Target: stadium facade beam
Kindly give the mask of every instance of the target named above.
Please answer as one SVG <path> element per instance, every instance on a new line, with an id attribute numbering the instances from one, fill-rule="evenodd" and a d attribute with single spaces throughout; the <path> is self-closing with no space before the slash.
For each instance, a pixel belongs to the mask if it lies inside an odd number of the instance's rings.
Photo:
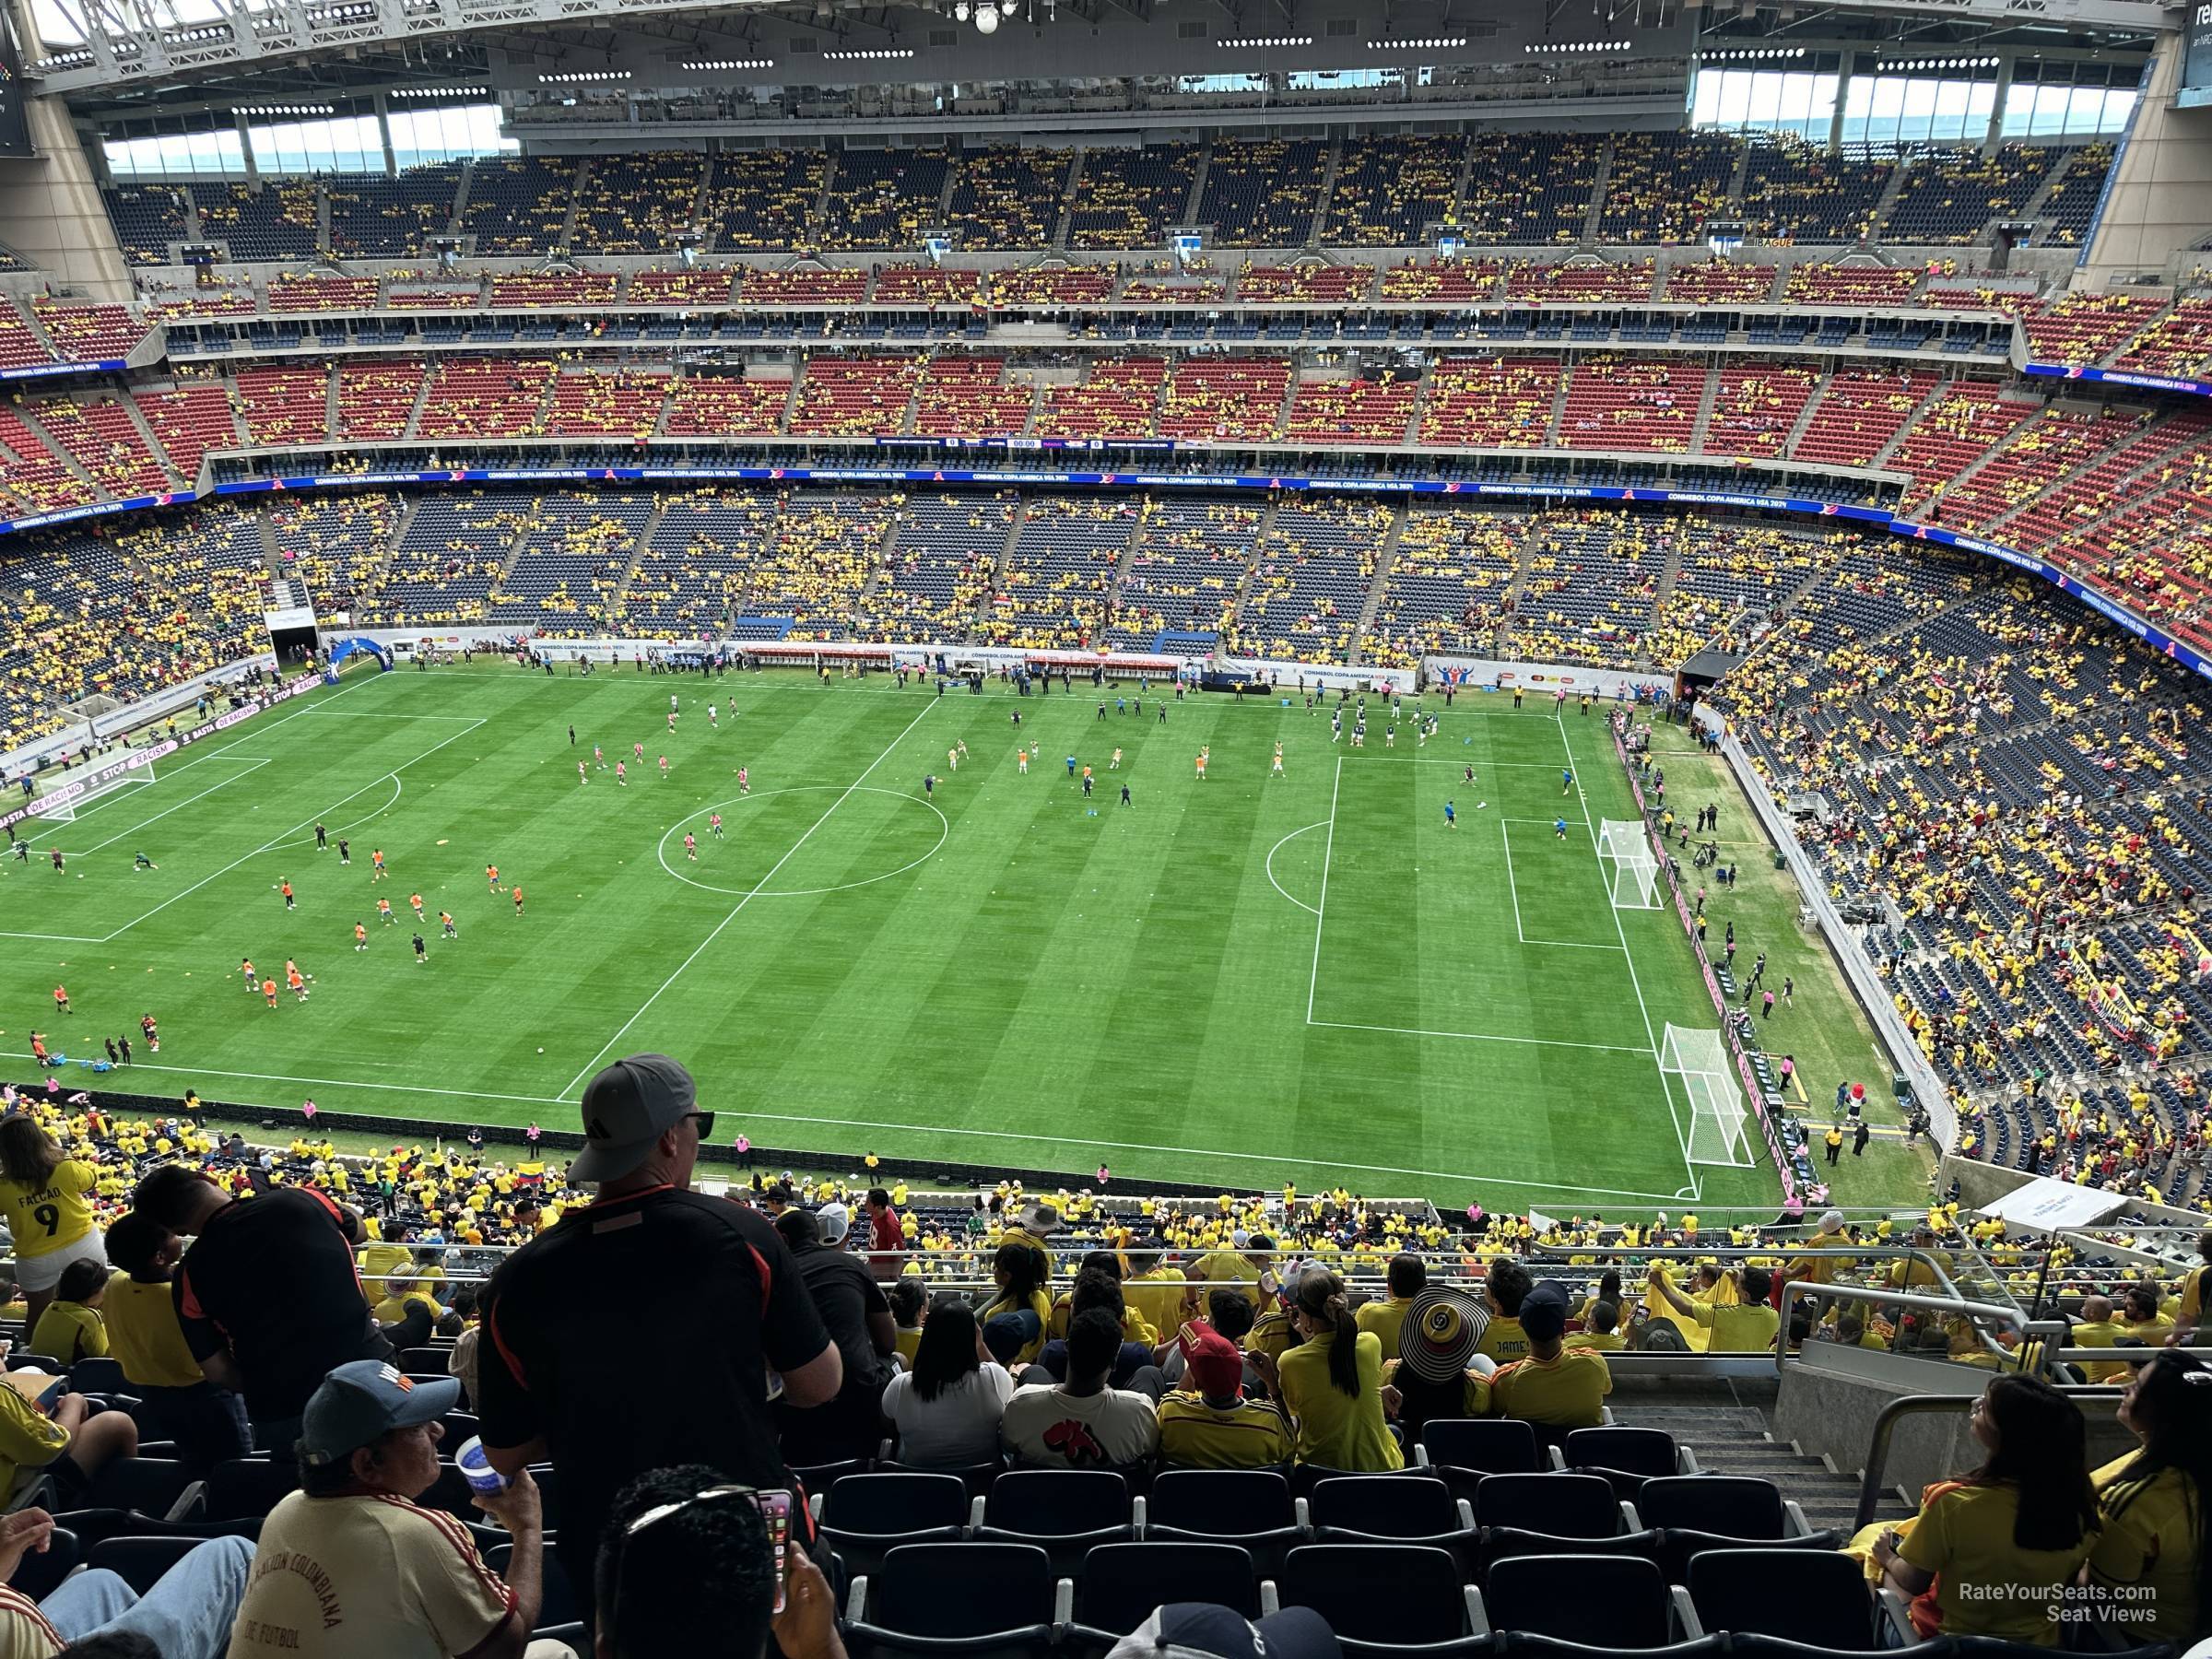
<path id="1" fill-rule="evenodd" d="M 205 76 L 265 67 L 322 53 L 405 49 L 465 36 L 495 33 L 559 37 L 563 31 L 592 28 L 614 29 L 648 18 L 731 11 L 733 0 L 211 0 L 207 15 L 183 18 L 171 0 L 55 0 L 82 42 L 35 50 L 27 66 L 44 93 L 110 92 L 120 87 L 182 84 Z M 2156 35 L 2166 15 L 2159 0 L 1845 0 L 1834 10 L 1864 15 Z M 1149 16 L 1149 0 L 1095 0 L 1100 12 L 1111 6 L 1140 19 Z M 1215 0 L 1224 13 L 1240 21 L 1247 14 L 1240 0 Z M 1270 0 L 1287 14 L 1296 0 Z"/>

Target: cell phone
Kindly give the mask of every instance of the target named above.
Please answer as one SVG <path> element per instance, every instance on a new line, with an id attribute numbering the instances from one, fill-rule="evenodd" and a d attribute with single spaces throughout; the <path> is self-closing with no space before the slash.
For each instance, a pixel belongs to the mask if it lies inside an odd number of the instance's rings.
<path id="1" fill-rule="evenodd" d="M 793 1493 L 785 1488 L 755 1492 L 755 1501 L 766 1525 L 773 1555 L 776 1588 L 773 1613 L 780 1616 L 786 1606 L 786 1581 L 793 1499 Z"/>
<path id="2" fill-rule="evenodd" d="M 69 1391 L 68 1378 L 64 1377 L 56 1380 L 39 1395 L 35 1403 L 39 1410 L 50 1416 Z"/>

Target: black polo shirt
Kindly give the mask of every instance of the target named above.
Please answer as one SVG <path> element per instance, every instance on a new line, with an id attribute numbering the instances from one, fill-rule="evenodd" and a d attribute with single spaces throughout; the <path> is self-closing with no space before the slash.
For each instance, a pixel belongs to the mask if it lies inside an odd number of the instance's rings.
<path id="1" fill-rule="evenodd" d="M 503 1264 L 486 1290 L 477 1406 L 486 1446 L 509 1449 L 543 1438 L 560 1479 L 558 1540 L 573 1585 L 586 1586 L 606 1516 L 621 1488 L 641 1473 L 675 1464 L 704 1464 L 762 1489 L 789 1485 L 767 1395 L 766 1372 L 795 1371 L 822 1355 L 830 1339 L 783 1243 L 765 1218 L 725 1199 L 662 1187 L 575 1209 Z"/>
<path id="2" fill-rule="evenodd" d="M 183 1334 L 195 1359 L 204 1359 L 228 1348 L 237 1363 L 249 1415 L 258 1424 L 298 1418 L 329 1370 L 362 1359 L 387 1359 L 394 1351 L 371 1316 L 341 1211 L 328 1197 L 309 1188 L 287 1187 L 226 1205 L 210 1216 L 174 1273 L 172 1292 Z"/>

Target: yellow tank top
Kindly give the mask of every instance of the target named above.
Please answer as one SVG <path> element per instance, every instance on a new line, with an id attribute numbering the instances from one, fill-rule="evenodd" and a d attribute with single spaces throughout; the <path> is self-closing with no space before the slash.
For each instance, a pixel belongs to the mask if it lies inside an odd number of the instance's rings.
<path id="1" fill-rule="evenodd" d="M 93 1231 L 92 1213 L 88 1194 L 98 1178 L 92 1166 L 69 1159 L 58 1165 L 46 1185 L 35 1188 L 15 1181 L 0 1181 L 0 1211 L 5 1213 L 18 1255 L 40 1256 L 71 1246 Z"/>

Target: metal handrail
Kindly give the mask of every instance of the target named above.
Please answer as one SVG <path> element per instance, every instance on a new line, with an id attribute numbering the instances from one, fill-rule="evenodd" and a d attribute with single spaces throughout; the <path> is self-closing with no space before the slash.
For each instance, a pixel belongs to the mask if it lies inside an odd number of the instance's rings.
<path id="1" fill-rule="evenodd" d="M 1967 1300 L 1956 1295 L 1939 1296 L 1904 1289 L 1879 1288 L 1838 1283 L 1792 1279 L 1785 1282 L 1783 1292 L 1783 1308 L 1792 1307 L 1799 1291 L 1806 1291 L 1824 1299 L 1923 1309 L 2021 1328 L 2032 1329 L 2017 1310 Z M 1785 1378 L 1788 1345 L 1785 1335 L 1775 1346 L 1775 1372 L 1778 1384 Z"/>
<path id="2" fill-rule="evenodd" d="M 1921 1394 L 1901 1396 L 1888 1403 L 1877 1417 L 1862 1478 L 1853 1530 L 1856 1533 L 1873 1521 L 1891 1441 L 1898 1422 L 1904 1417 L 1971 1410 L 1978 1395 Z M 2117 1399 L 2124 1390 L 2109 1385 L 2065 1386 L 2059 1391 L 2074 1399 Z"/>

